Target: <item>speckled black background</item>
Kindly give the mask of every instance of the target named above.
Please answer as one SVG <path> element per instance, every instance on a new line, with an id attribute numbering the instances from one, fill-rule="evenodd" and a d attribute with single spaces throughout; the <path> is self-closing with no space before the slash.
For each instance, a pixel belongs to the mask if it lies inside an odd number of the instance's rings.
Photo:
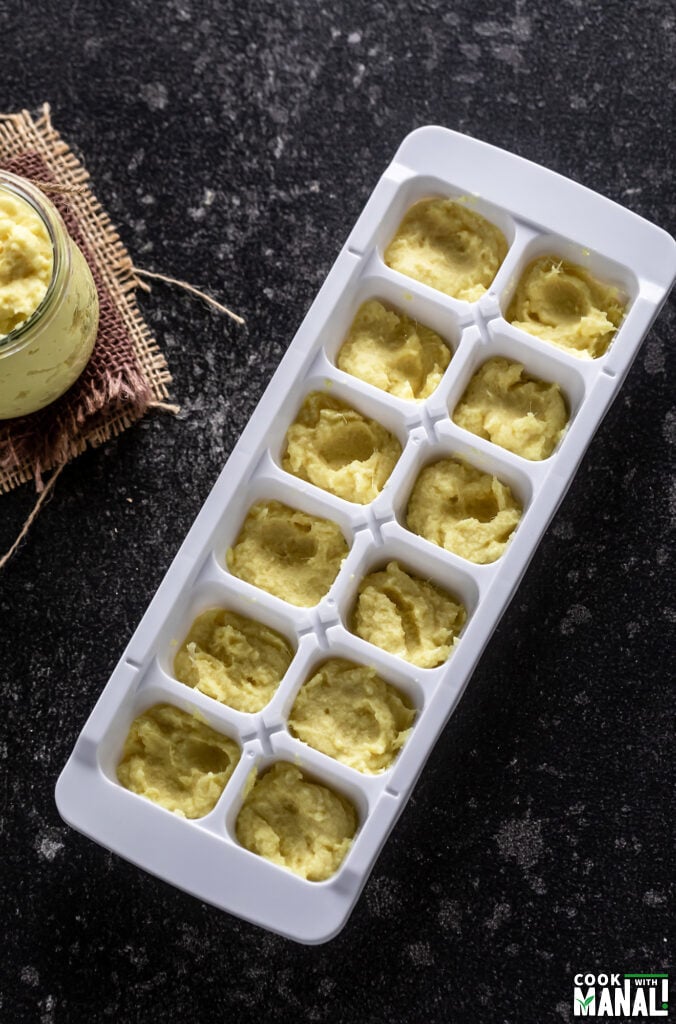
<path id="1" fill-rule="evenodd" d="M 0 107 L 9 110 L 52 102 L 54 122 L 85 160 L 101 198 L 139 264 L 188 279 L 221 295 L 248 319 L 244 330 L 161 285 L 141 304 L 171 364 L 181 416 L 156 415 L 67 468 L 23 549 L 0 575 L 2 818 L 3 1021 L 44 1024 L 155 1021 L 525 1024 L 571 1021 L 574 972 L 662 970 L 668 965 L 668 887 L 671 840 L 667 746 L 670 723 L 667 642 L 674 615 L 667 578 L 674 497 L 668 473 L 676 432 L 668 385 L 674 325 L 673 303 L 657 322 L 439 744 L 346 929 L 328 946 L 303 948 L 209 908 L 102 850 L 62 824 L 54 807 L 53 786 L 86 717 L 366 199 L 405 133 L 423 123 L 440 123 L 519 153 L 592 187 L 672 231 L 674 225 L 670 74 L 674 20 L 669 0 L 416 3 L 178 0 L 168 3 L 0 1 Z M 35 498 L 28 487 L 0 499 L 0 550 L 8 547 Z"/>

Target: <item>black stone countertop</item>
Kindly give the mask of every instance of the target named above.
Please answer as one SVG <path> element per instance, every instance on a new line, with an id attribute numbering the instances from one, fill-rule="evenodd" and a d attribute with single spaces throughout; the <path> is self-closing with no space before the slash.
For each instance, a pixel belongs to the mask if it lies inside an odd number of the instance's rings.
<path id="1" fill-rule="evenodd" d="M 669 808 L 667 635 L 675 615 L 667 575 L 674 496 L 668 472 L 676 425 L 669 394 L 674 306 L 664 308 L 483 658 L 342 934 L 327 946 L 304 948 L 222 914 L 111 855 L 61 823 L 54 804 L 53 787 L 84 721 L 365 201 L 403 136 L 419 124 L 440 123 L 506 148 L 581 182 L 674 231 L 670 82 L 674 18 L 669 0 L 370 3 L 179 0 L 161 4 L 0 0 L 2 109 L 52 104 L 54 123 L 85 159 L 99 196 L 140 265 L 188 279 L 220 296 L 247 317 L 244 330 L 162 285 L 141 304 L 170 361 L 181 416 L 156 415 L 68 467 L 22 549 L 0 576 L 0 682 L 2 690 L 3 1021 L 53 1024 L 106 1021 L 417 1022 L 540 1024 L 572 1020 L 572 976 L 579 971 L 659 971 L 668 965 Z M 0 550 L 7 549 L 35 498 L 28 487 L 1 499 Z"/>

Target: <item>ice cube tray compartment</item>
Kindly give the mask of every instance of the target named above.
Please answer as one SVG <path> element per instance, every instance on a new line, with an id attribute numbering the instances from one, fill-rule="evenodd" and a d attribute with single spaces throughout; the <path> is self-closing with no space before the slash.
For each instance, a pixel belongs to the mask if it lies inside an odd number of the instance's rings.
<path id="1" fill-rule="evenodd" d="M 120 786 L 116 771 L 131 724 L 140 715 L 157 705 L 170 704 L 189 714 L 197 712 L 201 721 L 216 731 L 230 738 L 237 744 L 241 751 L 250 738 L 247 734 L 247 724 L 238 713 L 196 691 L 184 686 L 162 672 L 157 663 L 153 662 L 140 681 L 137 688 L 122 702 L 117 713 L 111 720 L 98 746 L 98 759 L 101 770 L 112 784 Z M 225 788 L 231 783 L 231 777 Z"/>
<path id="2" fill-rule="evenodd" d="M 320 347 L 317 358 L 317 364 L 320 368 L 323 360 L 335 367 L 338 354 L 357 313 L 363 304 L 370 300 L 375 300 L 390 308 L 415 320 L 439 334 L 452 354 L 459 342 L 462 324 L 467 320 L 468 311 L 464 309 L 460 313 L 454 308 L 443 302 L 438 301 L 436 291 L 431 297 L 412 288 L 408 288 L 408 282 L 417 283 L 411 279 L 396 275 L 372 255 L 350 290 L 346 291 L 319 329 Z M 407 407 L 411 402 L 386 394 L 388 401 L 394 400 L 395 406 L 402 401 Z M 346 382 L 354 383 L 357 378 L 338 370 L 341 379 L 346 378 Z M 369 384 L 364 384 L 369 391 L 381 396 L 383 392 Z"/>
<path id="3" fill-rule="evenodd" d="M 501 482 L 509 486 L 522 508 L 522 519 L 533 498 L 533 481 L 519 457 L 513 456 L 511 461 L 502 454 L 513 455 L 495 444 L 489 450 L 479 449 L 474 443 L 475 435 L 470 435 L 447 419 L 435 424 L 434 439 L 421 435 L 414 439 L 415 457 L 409 460 L 401 477 L 401 483 L 392 497 L 392 510 L 394 519 L 407 531 L 406 517 L 409 501 L 413 490 L 423 470 L 441 460 L 452 459 L 462 462 L 481 472 L 495 477 Z M 435 551 L 443 550 L 434 545 Z"/>
<path id="4" fill-rule="evenodd" d="M 639 283 L 634 273 L 627 267 L 566 237 L 530 230 L 526 231 L 524 226 L 524 235 L 515 260 L 503 287 L 492 289 L 498 293 L 501 313 L 504 317 L 518 283 L 524 271 L 533 260 L 545 256 L 553 256 L 582 267 L 601 282 L 616 288 L 625 305 L 625 317 L 629 312 L 639 290 Z"/>
<path id="5" fill-rule="evenodd" d="M 286 604 L 281 607 L 276 606 L 271 607 L 244 596 L 239 589 L 229 586 L 215 560 L 208 560 L 199 579 L 192 588 L 178 595 L 174 607 L 161 628 L 157 640 L 158 662 L 165 674 L 173 677 L 173 665 L 175 657 L 194 622 L 203 613 L 214 608 L 234 612 L 246 618 L 259 622 L 283 636 L 293 649 L 297 648 L 294 616 L 288 613 Z"/>
<path id="6" fill-rule="evenodd" d="M 440 732 L 460 698 L 481 653 L 519 581 L 584 452 L 671 285 L 676 269 L 673 241 L 661 230 L 576 184 L 514 156 L 444 129 L 429 127 L 408 136 L 378 184 L 79 737 L 57 787 L 58 807 L 66 820 L 110 849 L 208 902 L 301 942 L 324 942 L 342 927 Z M 237 816 L 251 780 L 280 759 L 300 766 L 307 776 L 349 798 L 360 819 L 354 841 L 335 875 L 312 883 L 241 847 L 236 836 Z M 415 712 L 411 733 L 391 765 L 379 774 L 368 775 L 304 743 L 287 729 L 289 714 L 300 689 L 323 663 L 336 657 L 367 666 L 408 697 Z M 242 755 L 215 806 L 202 818 L 185 820 L 122 787 L 115 772 L 131 721 L 157 702 L 196 712 L 207 724 L 236 741 Z M 509 243 L 505 257 L 485 295 L 471 303 L 454 299 L 384 265 L 383 254 L 411 204 L 433 196 L 459 199 L 498 227 Z M 329 394 L 381 424 L 400 441 L 402 452 L 384 487 L 372 503 L 359 505 L 288 473 L 282 464 L 287 431 L 311 391 Z M 225 554 L 236 541 L 251 506 L 271 500 L 336 523 L 347 543 L 347 554 L 328 592 L 314 605 L 300 608 L 231 572 Z M 588 361 L 509 325 L 504 315 L 523 267 L 540 254 L 560 255 L 622 289 L 628 300 L 626 317 L 605 355 Z M 405 511 L 422 468 L 447 457 L 458 459 L 507 483 L 522 506 L 521 518 L 502 555 L 494 563 L 476 564 L 408 530 Z M 172 660 L 197 616 L 210 608 L 224 608 L 273 628 L 289 642 L 294 656 L 268 703 L 255 713 L 243 713 L 175 679 Z M 351 615 L 362 579 L 392 560 L 461 601 L 468 613 L 452 655 L 441 665 L 423 669 L 351 633 Z M 563 435 L 550 457 L 534 462 L 464 430 L 452 417 L 476 369 L 497 355 L 522 364 L 529 375 L 559 384 L 570 417 Z M 370 298 L 433 329 L 449 348 L 451 359 L 435 391 L 422 401 L 398 398 L 338 368 L 338 354 L 359 308 Z"/>
<path id="7" fill-rule="evenodd" d="M 386 174 L 386 187 L 373 194 L 347 241 L 348 249 L 362 254 L 372 248 L 387 274 L 396 274 L 396 279 L 405 284 L 409 278 L 387 268 L 384 262 L 384 253 L 409 209 L 419 201 L 427 199 L 450 199 L 458 202 L 496 226 L 505 237 L 509 251 L 517 236 L 517 220 L 504 204 L 492 202 L 485 193 L 478 194 L 474 184 L 476 175 L 474 169 L 464 175 L 453 173 L 450 177 L 424 173 L 416 173 L 401 165 L 393 165 Z M 446 296 L 452 304 L 459 301 Z"/>

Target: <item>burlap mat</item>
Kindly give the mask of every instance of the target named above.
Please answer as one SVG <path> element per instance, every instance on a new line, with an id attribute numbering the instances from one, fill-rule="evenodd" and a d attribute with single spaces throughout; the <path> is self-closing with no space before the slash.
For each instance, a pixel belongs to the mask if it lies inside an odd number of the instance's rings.
<path id="1" fill-rule="evenodd" d="M 27 111 L 12 115 L 0 115 L 0 167 L 35 180 L 70 187 L 85 186 L 78 194 L 50 195 L 91 268 L 99 295 L 100 321 L 96 343 L 88 367 L 64 396 L 43 410 L 26 417 L 0 422 L 0 493 L 6 492 L 33 478 L 39 491 L 42 487 L 42 474 L 74 458 L 90 445 L 96 446 L 121 433 L 152 407 L 165 407 L 171 378 L 165 359 L 143 320 L 135 300 L 134 289 L 144 286 L 135 273 L 131 259 L 109 219 L 90 189 L 88 173 L 51 124 L 49 108 L 46 104 L 35 121 Z"/>

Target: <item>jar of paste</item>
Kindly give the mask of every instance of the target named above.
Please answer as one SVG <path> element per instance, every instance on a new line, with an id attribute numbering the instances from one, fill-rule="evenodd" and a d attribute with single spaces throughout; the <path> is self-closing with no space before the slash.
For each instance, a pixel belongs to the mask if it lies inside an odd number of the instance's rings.
<path id="1" fill-rule="evenodd" d="M 99 314 L 98 298 L 91 272 L 81 252 L 71 238 L 56 208 L 39 189 L 26 180 L 0 170 L 0 420 L 26 415 L 44 407 L 59 397 L 73 384 L 88 362 L 96 338 Z"/>

